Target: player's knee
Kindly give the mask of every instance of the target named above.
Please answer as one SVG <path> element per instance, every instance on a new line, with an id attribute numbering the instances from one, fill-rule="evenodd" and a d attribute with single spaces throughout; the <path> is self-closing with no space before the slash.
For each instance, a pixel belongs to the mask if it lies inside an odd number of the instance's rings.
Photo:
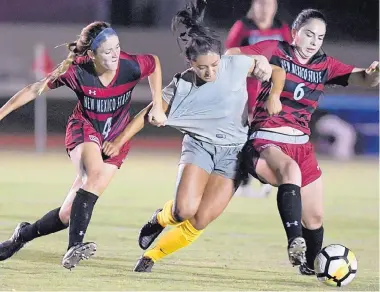
<path id="1" fill-rule="evenodd" d="M 304 227 L 308 229 L 313 230 L 320 228 L 323 224 L 323 212 L 313 212 L 312 214 L 308 214 L 308 215 L 303 217 L 306 217 L 302 219 Z"/>
<path id="2" fill-rule="evenodd" d="M 178 222 L 182 222 L 191 218 L 196 214 L 197 210 L 198 209 L 194 206 L 189 205 L 185 206 L 177 205 L 174 208 L 173 212 L 173 216 L 176 221 Z"/>
<path id="3" fill-rule="evenodd" d="M 71 211 L 71 207 L 72 205 L 67 206 L 67 205 L 63 206 L 62 206 L 59 211 L 59 217 L 62 223 L 64 224 L 68 224 L 70 219 Z"/>
<path id="4" fill-rule="evenodd" d="M 86 176 L 85 183 L 83 186 L 85 189 L 98 195 L 100 195 L 109 183 L 108 179 L 104 176 L 103 170 L 99 169 L 100 170 L 94 170 L 90 172 L 86 173 Z"/>
<path id="5" fill-rule="evenodd" d="M 194 228 L 198 230 L 202 230 L 206 228 L 215 218 L 212 216 L 204 214 L 200 214 L 196 213 L 194 217 L 192 221 L 193 221 L 192 224 Z"/>
<path id="6" fill-rule="evenodd" d="M 287 183 L 292 184 L 301 185 L 302 178 L 301 171 L 297 163 L 293 160 L 289 159 L 280 166 L 277 172 L 278 177 L 282 185 L 283 184 Z"/>

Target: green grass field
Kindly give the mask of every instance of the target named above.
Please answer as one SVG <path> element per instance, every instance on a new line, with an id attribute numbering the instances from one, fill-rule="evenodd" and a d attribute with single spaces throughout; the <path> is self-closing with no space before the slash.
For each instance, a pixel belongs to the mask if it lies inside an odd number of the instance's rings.
<path id="1" fill-rule="evenodd" d="M 319 283 L 316 278 L 300 276 L 288 263 L 285 245 L 285 237 L 277 211 L 275 194 L 268 199 L 234 198 L 224 214 L 214 222 L 196 243 L 156 264 L 152 274 L 138 274 L 131 272 L 137 259 L 141 254 L 137 241 L 138 230 L 156 208 L 162 206 L 166 200 L 172 198 L 178 158 L 178 154 L 142 154 L 133 151 L 96 207 L 85 239 L 98 242 L 97 255 L 89 261 L 84 261 L 71 272 L 61 267 L 60 262 L 66 249 L 68 236 L 66 231 L 36 240 L 28 245 L 11 259 L 0 263 L 0 290 L 45 290 L 86 291 L 93 290 L 236 290 L 311 291 L 336 290 Z M 325 185 L 325 244 L 340 243 L 352 249 L 357 256 L 359 264 L 357 278 L 347 287 L 340 289 L 346 291 L 379 291 L 378 178 L 378 163 L 366 161 L 345 163 L 321 161 Z M 0 174 L 1 198 L 0 205 L 0 240 L 7 240 L 17 223 L 23 220 L 34 221 L 51 209 L 59 207 L 74 177 L 74 169 L 65 154 L 50 154 L 40 157 L 31 154 L 3 152 L 0 156 Z"/>

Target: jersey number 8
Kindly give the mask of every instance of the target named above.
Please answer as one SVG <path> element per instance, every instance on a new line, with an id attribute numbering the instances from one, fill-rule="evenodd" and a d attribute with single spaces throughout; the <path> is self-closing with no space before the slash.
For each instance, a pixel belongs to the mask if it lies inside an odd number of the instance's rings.
<path id="1" fill-rule="evenodd" d="M 297 85 L 294 91 L 294 95 L 293 96 L 294 100 L 301 100 L 304 96 L 305 92 L 303 87 L 305 86 L 305 83 L 301 83 Z"/>

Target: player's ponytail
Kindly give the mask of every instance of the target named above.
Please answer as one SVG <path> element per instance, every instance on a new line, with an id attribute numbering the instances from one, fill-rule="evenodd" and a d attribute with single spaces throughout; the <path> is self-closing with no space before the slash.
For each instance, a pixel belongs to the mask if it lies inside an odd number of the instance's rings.
<path id="1" fill-rule="evenodd" d="M 210 52 L 221 54 L 221 43 L 215 32 L 203 25 L 203 21 L 206 5 L 206 0 L 195 0 L 195 2 L 189 2 L 184 9 L 178 12 L 172 21 L 172 32 L 178 31 L 181 24 L 185 27 L 185 31 L 181 32 L 178 40 L 180 47 L 184 47 L 183 50 L 187 59 L 195 61 L 199 55 L 206 54 Z"/>
<path id="2" fill-rule="evenodd" d="M 90 24 L 83 29 L 78 39 L 74 42 L 67 44 L 67 47 L 69 51 L 67 58 L 58 65 L 56 69 L 47 76 L 44 80 L 38 92 L 38 96 L 44 91 L 47 86 L 49 82 L 53 82 L 56 80 L 67 71 L 74 61 L 76 57 L 81 56 L 85 56 L 89 50 L 93 50 L 96 54 L 96 50 L 102 40 L 108 35 L 116 33 L 111 29 L 109 24 L 105 22 L 101 22 L 97 21 Z M 102 32 L 103 37 L 97 38 Z M 112 30 L 109 32 L 107 29 Z"/>
<path id="3" fill-rule="evenodd" d="M 57 68 L 46 77 L 38 91 L 38 95 L 41 95 L 47 86 L 49 82 L 53 82 L 59 78 L 59 76 L 63 75 L 68 69 L 75 59 L 76 55 L 74 52 L 74 49 L 72 49 L 74 43 L 72 43 L 68 45 L 70 52 L 65 60 L 60 63 Z"/>

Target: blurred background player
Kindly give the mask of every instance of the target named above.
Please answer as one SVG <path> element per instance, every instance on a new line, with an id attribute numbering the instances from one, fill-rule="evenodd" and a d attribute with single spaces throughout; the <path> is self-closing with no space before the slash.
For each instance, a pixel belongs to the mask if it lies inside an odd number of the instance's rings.
<path id="1" fill-rule="evenodd" d="M 153 94 L 153 105 L 149 118 L 159 125 L 165 123 L 166 117 L 162 109 L 161 89 L 162 85 L 161 67 L 158 58 L 152 55 L 132 55 L 121 52 L 119 39 L 115 31 L 106 22 L 93 22 L 83 29 L 77 41 L 70 43 L 68 47 L 70 52 L 67 58 L 45 79 L 30 85 L 15 94 L 0 110 L 0 120 L 13 111 L 36 98 L 43 92 L 65 86 L 73 90 L 79 100 L 67 124 L 65 143 L 66 149 L 77 171 L 77 177 L 61 207 L 49 212 L 33 224 L 24 221 L 18 225 L 10 239 L 0 244 L 0 260 L 4 260 L 10 257 L 24 246 L 28 242 L 35 238 L 63 230 L 69 226 L 69 240 L 68 249 L 62 260 L 62 265 L 66 268 L 70 269 L 76 266 L 81 259 L 88 258 L 96 252 L 96 244 L 92 242 L 82 243 L 91 218 L 93 210 L 98 198 L 104 191 L 127 156 L 130 147 L 129 143 L 124 143 L 119 154 L 111 158 L 102 155 L 102 146 L 105 141 L 114 139 L 126 126 L 131 121 L 130 114 L 131 93 L 140 80 L 148 76 Z"/>
<path id="2" fill-rule="evenodd" d="M 276 40 L 290 42 L 292 39 L 290 29 L 288 25 L 280 20 L 277 16 L 277 11 L 278 5 L 277 0 L 252 0 L 250 8 L 246 16 L 236 22 L 229 31 L 225 45 L 227 49 L 232 47 L 252 45 L 258 42 L 266 40 Z"/>
<path id="3" fill-rule="evenodd" d="M 184 54 L 191 67 L 181 74 L 176 75 L 173 80 L 163 91 L 165 110 L 169 108 L 168 119 L 166 124 L 179 130 L 184 133 L 181 156 L 179 164 L 175 199 L 167 202 L 162 209 L 158 209 L 140 231 L 139 244 L 142 249 L 147 249 L 166 226 L 176 226 L 161 237 L 153 248 L 144 253 L 135 266 L 135 272 L 150 272 L 154 264 L 158 261 L 195 241 L 202 234 L 203 230 L 225 210 L 240 181 L 239 166 L 241 151 L 247 139 L 248 130 L 247 109 L 248 96 L 246 89 L 247 76 L 253 76 L 267 82 L 272 76 L 273 86 L 268 101 L 268 111 L 274 114 L 281 110 L 279 99 L 285 79 L 285 71 L 277 66 L 273 66 L 273 71 L 266 58 L 261 56 L 246 57 L 240 56 L 221 56 L 221 44 L 212 31 L 202 25 L 205 1 L 198 0 L 197 5 L 191 4 L 179 12 L 173 20 L 173 29 L 177 29 L 179 25 L 184 25 L 187 31 L 179 35 L 184 46 Z M 119 147 L 127 141 L 123 136 L 105 145 L 105 153 L 109 155 L 117 155 Z M 143 114 L 140 119 L 135 119 L 121 135 L 129 138 L 143 127 Z M 117 148 L 115 153 L 106 146 L 116 144 Z"/>
<path id="4" fill-rule="evenodd" d="M 299 266 L 302 275 L 314 275 L 313 264 L 315 258 L 322 246 L 324 233 L 323 222 L 323 196 L 322 173 L 314 152 L 314 148 L 309 139 L 311 133 L 309 125 L 312 116 L 318 105 L 319 100 L 324 94 L 325 87 L 329 85 L 355 85 L 365 87 L 376 87 L 379 83 L 379 62 L 375 61 L 367 69 L 354 67 L 341 62 L 336 59 L 325 54 L 321 48 L 326 34 L 326 19 L 320 11 L 312 9 L 307 9 L 298 14 L 292 25 L 293 42 L 266 41 L 250 46 L 230 49 L 228 53 L 233 54 L 264 54 L 272 64 L 283 67 L 287 73 L 286 82 L 281 96 L 282 110 L 278 115 L 270 116 L 266 112 L 264 104 L 270 85 L 263 86 L 258 98 L 257 106 L 254 111 L 250 137 L 246 150 L 251 174 L 262 181 L 278 187 L 277 204 L 281 219 L 287 236 L 288 252 L 290 262 L 295 266 Z"/>
<path id="5" fill-rule="evenodd" d="M 246 16 L 235 22 L 235 23 L 229 32 L 225 45 L 226 49 L 243 46 L 252 45 L 258 42 L 266 40 L 276 40 L 290 42 L 292 40 L 289 26 L 278 18 L 277 13 L 278 4 L 276 0 L 252 0 L 250 8 Z M 250 176 L 244 180 L 235 195 L 237 196 L 252 197 L 265 197 L 269 195 L 272 189 L 272 186 L 268 184 L 261 184 L 260 190 L 255 190 Z M 249 98 L 248 105 L 249 117 L 251 120 L 252 114 L 252 108 L 255 107 L 257 95 L 260 89 L 261 83 L 257 80 L 253 78 L 248 78 L 247 83 L 247 87 Z"/>

